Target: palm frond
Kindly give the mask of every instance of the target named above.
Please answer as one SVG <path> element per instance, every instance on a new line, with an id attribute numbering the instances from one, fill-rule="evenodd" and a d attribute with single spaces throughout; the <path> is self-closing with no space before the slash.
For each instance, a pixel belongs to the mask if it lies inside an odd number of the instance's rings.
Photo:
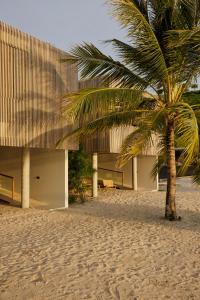
<path id="1" fill-rule="evenodd" d="M 194 161 L 193 168 L 194 166 L 193 177 L 193 183 L 200 185 L 200 157 L 198 156 Z"/>
<path id="2" fill-rule="evenodd" d="M 69 135 L 81 135 L 85 136 L 93 134 L 98 131 L 102 131 L 109 130 L 109 129 L 121 127 L 121 126 L 126 127 L 134 126 L 135 120 L 142 115 L 146 111 L 142 110 L 133 110 L 135 111 L 130 111 L 116 112 L 108 114 L 102 117 L 97 118 L 93 121 L 89 121 L 88 123 L 81 125 L 81 127 L 75 130 L 73 134 L 73 132 Z"/>
<path id="3" fill-rule="evenodd" d="M 108 56 L 103 53 L 96 47 L 92 44 L 84 43 L 81 45 L 77 46 L 72 49 L 71 53 L 77 60 L 77 64 L 79 68 L 80 72 L 82 78 L 86 78 L 90 79 L 92 78 L 101 77 L 103 82 L 103 80 L 111 85 L 127 87 L 131 88 L 132 87 L 136 87 L 141 89 L 145 89 L 150 84 L 139 76 L 130 70 L 124 65 L 120 62 L 115 60 L 110 56 Z"/>
<path id="4" fill-rule="evenodd" d="M 165 39 L 167 51 L 167 56 L 170 62 L 171 66 L 171 70 L 177 77 L 179 82 L 188 81 L 190 84 L 191 79 L 199 75 L 200 71 L 200 28 L 194 28 L 191 30 L 173 30 L 166 32 L 166 36 Z"/>
<path id="5" fill-rule="evenodd" d="M 127 163 L 127 161 L 136 156 L 140 154 L 152 145 L 153 142 L 152 137 L 152 133 L 149 129 L 148 131 L 143 129 L 144 128 L 137 128 L 130 134 L 127 137 L 124 141 L 121 148 L 120 154 L 118 158 L 118 166 L 121 167 L 125 164 Z"/>
<path id="6" fill-rule="evenodd" d="M 197 119 L 195 114 L 191 107 L 188 104 L 184 103 L 177 103 L 171 107 L 171 112 L 176 114 L 175 119 L 176 130 L 177 138 L 177 144 L 179 147 L 184 149 L 184 150 L 180 158 L 182 161 L 182 165 L 180 169 L 180 173 L 184 173 L 187 169 L 196 155 L 199 153 L 199 129 Z"/>
<path id="7" fill-rule="evenodd" d="M 143 93 L 139 90 L 135 90 L 126 88 L 100 88 L 96 89 L 91 89 L 83 90 L 77 93 L 74 93 L 70 95 L 66 95 L 66 102 L 63 109 L 64 114 L 70 115 L 74 120 L 83 119 L 88 119 L 88 117 L 93 116 L 94 119 L 97 116 L 106 114 L 113 111 L 117 111 L 117 109 L 128 109 L 126 108 L 132 109 L 137 107 L 141 102 L 143 97 Z"/>
<path id="8" fill-rule="evenodd" d="M 191 29 L 196 26 L 198 26 L 200 18 L 200 10 L 199 12 L 200 6 L 200 1 L 198 0 L 180 0 L 178 4 L 177 5 L 177 15 L 178 15 L 180 20 L 182 21 L 180 25 L 184 26 L 186 30 L 186 28 Z"/>
<path id="9" fill-rule="evenodd" d="M 127 65 L 129 69 L 140 76 L 147 82 L 148 82 L 150 87 L 157 93 L 155 86 L 160 80 L 159 74 L 152 68 L 149 67 L 149 58 L 146 54 L 145 56 L 141 48 L 142 47 L 134 47 L 131 45 L 123 42 L 117 39 L 111 39 L 113 40 L 108 40 L 104 42 L 110 44 L 114 47 L 114 49 L 119 57 L 125 65 Z"/>
<path id="10" fill-rule="evenodd" d="M 151 173 L 151 175 L 154 179 L 155 180 L 157 176 L 162 168 L 162 167 L 166 165 L 166 160 L 165 156 L 161 155 L 159 155 L 153 166 Z"/>
<path id="11" fill-rule="evenodd" d="M 57 145 L 59 145 L 65 140 L 72 136 L 75 137 L 87 136 L 91 136 L 93 134 L 99 132 L 101 132 L 114 128 L 122 127 L 127 128 L 134 127 L 134 124 L 137 123 L 137 119 L 142 117 L 146 112 L 144 109 L 136 109 L 129 111 L 113 112 L 95 119 L 94 121 L 88 120 L 87 122 L 85 121 L 80 124 L 80 126 L 73 131 L 69 133 L 68 133 L 59 140 Z"/>
<path id="12" fill-rule="evenodd" d="M 135 1 L 129 0 L 109 0 L 113 8 L 113 14 L 123 27 L 127 29 L 128 33 L 128 38 L 134 43 L 135 47 L 141 54 L 140 59 L 142 63 L 142 60 L 154 76 L 153 78 L 157 77 L 158 82 L 162 82 L 167 78 L 168 72 L 163 52 L 152 28 L 145 16 L 139 8 Z M 149 80 L 151 79 L 149 76 Z"/>
<path id="13" fill-rule="evenodd" d="M 152 25 L 156 33 L 156 36 L 161 37 L 163 33 L 168 30 L 180 28 L 186 29 L 190 29 L 197 24 L 198 14 L 198 6 L 197 4 L 198 0 L 160 0 L 159 1 L 155 0 L 149 0 L 149 6 L 152 13 L 151 22 L 152 20 Z"/>
<path id="14" fill-rule="evenodd" d="M 159 173 L 163 166 L 165 166 L 167 162 L 167 154 L 166 156 L 167 148 L 167 141 L 166 136 L 165 134 L 161 134 L 158 136 L 157 153 L 157 160 L 156 160 L 152 170 L 151 174 L 154 179 L 156 179 L 157 174 Z M 164 129 L 163 131 L 165 131 Z"/>

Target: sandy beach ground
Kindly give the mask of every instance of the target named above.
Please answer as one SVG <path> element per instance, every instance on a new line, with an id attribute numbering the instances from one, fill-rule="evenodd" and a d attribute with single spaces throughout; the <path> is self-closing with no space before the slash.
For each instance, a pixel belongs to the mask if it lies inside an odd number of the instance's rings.
<path id="1" fill-rule="evenodd" d="M 163 218 L 165 192 L 139 192 L 115 190 L 101 191 L 99 198 L 88 202 L 83 205 L 73 205 L 70 209 L 60 211 L 24 210 L 14 207 L 0 205 L 0 300 L 14 299 L 19 300 L 71 299 L 75 300 L 90 299 L 106 300 L 113 299 L 132 300 L 177 299 L 200 299 L 200 190 L 194 190 L 183 184 L 183 190 L 179 189 L 177 197 L 178 212 L 183 218 L 181 222 L 167 222 Z"/>

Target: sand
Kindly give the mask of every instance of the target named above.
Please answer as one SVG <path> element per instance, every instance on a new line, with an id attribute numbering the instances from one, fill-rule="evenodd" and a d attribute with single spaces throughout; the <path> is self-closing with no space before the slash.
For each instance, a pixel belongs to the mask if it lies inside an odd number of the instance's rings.
<path id="1" fill-rule="evenodd" d="M 19 300 L 71 299 L 75 300 L 88 299 L 108 300 L 115 299 L 131 300 L 136 299 L 148 300 L 157 299 L 200 299 L 200 191 L 191 192 L 191 191 L 178 192 L 177 198 L 178 212 L 184 219 L 180 222 L 168 222 L 163 219 L 164 198 L 165 192 L 139 192 L 115 190 L 101 192 L 99 198 L 81 205 L 74 205 L 68 210 L 57 211 L 27 210 L 22 210 L 18 208 L 0 205 L 0 300 L 14 299 Z"/>

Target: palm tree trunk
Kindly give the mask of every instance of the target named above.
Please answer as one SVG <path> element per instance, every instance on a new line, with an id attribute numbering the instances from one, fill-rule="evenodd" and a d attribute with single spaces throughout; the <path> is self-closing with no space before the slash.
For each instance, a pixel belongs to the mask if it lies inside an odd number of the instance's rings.
<path id="1" fill-rule="evenodd" d="M 175 198 L 176 194 L 176 166 L 175 151 L 174 136 L 175 138 L 174 131 L 174 121 L 172 120 L 173 121 L 169 120 L 167 126 L 167 175 L 167 184 L 166 203 L 165 214 L 165 218 L 169 220 L 175 220 L 177 219 L 176 208 Z"/>

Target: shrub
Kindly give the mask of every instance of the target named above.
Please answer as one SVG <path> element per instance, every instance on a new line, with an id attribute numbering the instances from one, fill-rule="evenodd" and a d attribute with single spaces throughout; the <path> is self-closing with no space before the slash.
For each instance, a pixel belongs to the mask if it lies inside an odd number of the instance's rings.
<path id="1" fill-rule="evenodd" d="M 92 162 L 90 156 L 86 153 L 84 151 L 82 146 L 80 144 L 79 150 L 77 151 L 70 151 L 69 154 L 69 191 L 70 195 L 69 198 L 69 202 L 73 203 L 78 200 L 82 203 L 85 201 L 86 197 L 86 191 L 87 191 L 89 187 L 88 186 L 85 182 L 85 178 L 91 177 L 93 172 L 92 166 Z"/>

